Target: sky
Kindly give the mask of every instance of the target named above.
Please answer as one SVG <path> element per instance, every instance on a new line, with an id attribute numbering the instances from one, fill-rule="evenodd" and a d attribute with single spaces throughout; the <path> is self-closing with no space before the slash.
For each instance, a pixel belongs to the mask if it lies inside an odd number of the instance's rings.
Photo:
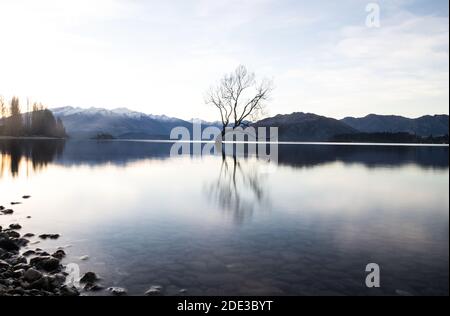
<path id="1" fill-rule="evenodd" d="M 51 108 L 63 106 L 116 108 L 123 107 L 150 114 L 164 114 L 185 119 L 194 118 L 218 120 L 217 110 L 204 102 L 206 90 L 242 63 L 259 78 L 272 78 L 275 88 L 266 109 L 267 115 L 296 112 L 311 112 L 331 117 L 364 116 L 370 113 L 393 114 L 415 117 L 427 114 L 449 114 L 449 0 L 382 0 L 378 1 L 348 0 L 322 0 L 312 1 L 290 0 L 169 0 L 165 1 L 113 0 L 0 0 L 0 93 L 5 99 L 15 95 L 32 100 L 39 101 Z M 366 22 L 378 12 L 379 24 Z"/>

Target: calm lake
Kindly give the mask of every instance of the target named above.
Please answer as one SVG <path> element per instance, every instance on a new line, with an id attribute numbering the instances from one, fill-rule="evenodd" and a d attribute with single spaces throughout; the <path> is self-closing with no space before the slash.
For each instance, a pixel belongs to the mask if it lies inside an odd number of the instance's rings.
<path id="1" fill-rule="evenodd" d="M 215 156 L 187 156 L 173 158 L 169 156 L 171 144 L 164 143 L 113 141 L 107 142 L 85 141 L 0 140 L 0 205 L 9 206 L 12 201 L 23 201 L 21 205 L 12 206 L 14 215 L 0 215 L 0 227 L 17 222 L 23 226 L 21 233 L 60 233 L 61 238 L 28 245 L 29 250 L 38 247 L 51 251 L 63 245 L 68 255 L 63 263 L 78 263 L 81 272 L 94 271 L 102 277 L 101 285 L 125 287 L 131 295 L 141 295 L 152 285 L 163 286 L 163 294 L 174 295 L 186 288 L 186 295 L 393 295 L 401 294 L 426 295 L 449 295 L 449 147 L 318 145 L 281 145 L 278 163 L 269 163 L 262 160 Z M 381 269 L 381 288 L 367 288 L 365 267 L 368 263 L 377 263 Z M 21 200 L 22 195 L 32 195 L 29 200 Z M 88 260 L 79 260 L 84 255 L 90 256 Z"/>

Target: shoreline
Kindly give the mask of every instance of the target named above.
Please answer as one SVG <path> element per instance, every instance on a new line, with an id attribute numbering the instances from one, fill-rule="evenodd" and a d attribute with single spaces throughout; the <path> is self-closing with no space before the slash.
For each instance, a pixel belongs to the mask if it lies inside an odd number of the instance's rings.
<path id="1" fill-rule="evenodd" d="M 0 297 L 5 296 L 89 296 L 104 292 L 100 295 L 124 296 L 128 295 L 127 289 L 113 285 L 106 287 L 97 282 L 103 280 L 95 273 L 90 271 L 79 275 L 80 267 L 73 267 L 74 263 L 62 263 L 66 256 L 65 247 L 57 247 L 52 254 L 36 246 L 42 240 L 58 240 L 61 236 L 55 233 L 35 235 L 34 233 L 28 232 L 21 234 L 22 227 L 15 218 L 15 211 L 8 206 L 12 207 L 22 204 L 32 196 L 24 195 L 20 201 L 10 202 L 7 207 L 0 204 L 0 218 L 8 218 L 2 225 L 6 222 L 7 227 L 0 226 Z M 142 295 L 147 296 L 158 296 L 162 294 L 162 286 L 153 285 Z M 26 216 L 27 220 L 32 216 Z"/>
<path id="2" fill-rule="evenodd" d="M 335 146 L 400 146 L 423 147 L 449 147 L 449 143 L 418 143 L 374 142 L 354 142 L 348 141 L 349 142 L 332 141 L 280 141 L 276 142 L 268 141 L 223 141 L 224 144 L 253 144 L 276 145 L 302 145 Z M 84 141 L 109 142 L 137 142 L 160 143 L 198 143 L 205 144 L 210 143 L 214 144 L 217 142 L 213 140 L 190 140 L 168 139 L 122 139 L 118 138 L 110 139 L 97 139 L 89 138 L 91 139 L 79 138 L 61 138 L 34 136 L 24 136 L 20 137 L 10 136 L 0 136 L 0 140 L 63 140 Z"/>
<path id="3" fill-rule="evenodd" d="M 6 227 L 0 226 L 0 296 L 80 296 L 81 288 L 75 282 L 84 283 L 84 291 L 96 291 L 102 288 L 96 283 L 99 278 L 92 272 L 88 272 L 78 280 L 79 275 L 75 280 L 66 270 L 67 266 L 63 265 L 62 260 L 67 256 L 62 247 L 58 247 L 54 253 L 50 254 L 43 249 L 37 248 L 31 249 L 30 245 L 35 245 L 41 241 L 37 240 L 31 242 L 30 238 L 37 237 L 41 240 L 51 239 L 55 240 L 59 238 L 60 234 L 42 234 L 38 236 L 29 232 L 21 234 L 22 227 L 14 218 L 14 210 L 6 208 L 5 206 L 0 205 L 0 216 L 10 219 L 6 222 L 12 222 Z M 23 196 L 21 202 L 10 202 L 11 206 L 22 204 L 24 200 L 30 199 L 30 196 Z"/>
<path id="4" fill-rule="evenodd" d="M 431 143 L 388 143 L 366 142 L 318 142 L 310 141 L 312 142 L 283 141 L 274 142 L 266 141 L 223 141 L 224 144 L 249 144 L 282 145 L 307 145 L 330 146 L 400 146 L 423 147 L 449 147 L 449 144 Z M 89 141 L 112 142 L 137 142 L 160 143 L 188 143 L 215 144 L 217 141 L 209 140 L 171 140 L 135 139 L 107 139 L 103 140 L 75 139 L 70 139 L 76 141 Z"/>

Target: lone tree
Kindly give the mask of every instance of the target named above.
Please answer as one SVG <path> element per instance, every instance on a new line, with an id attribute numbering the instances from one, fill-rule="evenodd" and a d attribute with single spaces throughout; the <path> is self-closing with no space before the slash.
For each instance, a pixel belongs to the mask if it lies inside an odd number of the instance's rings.
<path id="1" fill-rule="evenodd" d="M 273 84 L 271 80 L 265 79 L 258 82 L 255 77 L 254 73 L 248 71 L 244 65 L 239 65 L 233 73 L 224 75 L 222 79 L 214 86 L 210 88 L 206 95 L 205 102 L 215 106 L 220 112 L 222 127 L 222 131 L 221 135 L 223 140 L 227 127 L 231 125 L 233 129 L 238 127 L 244 125 L 247 120 L 255 120 L 264 114 L 265 102 L 268 100 L 273 89 Z"/>

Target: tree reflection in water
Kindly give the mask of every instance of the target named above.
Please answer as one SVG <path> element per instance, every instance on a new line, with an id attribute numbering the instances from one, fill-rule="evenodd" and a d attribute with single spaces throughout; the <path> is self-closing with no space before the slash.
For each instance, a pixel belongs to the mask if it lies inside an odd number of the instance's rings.
<path id="1" fill-rule="evenodd" d="M 44 168 L 55 159 L 60 156 L 61 156 L 64 150 L 65 142 L 64 140 L 30 140 L 9 139 L 5 140 L 0 140 L 0 178 L 4 177 L 7 172 L 9 172 L 13 178 L 19 176 L 21 172 L 29 172 L 31 167 L 32 171 L 36 172 Z"/>
<path id="2" fill-rule="evenodd" d="M 248 159 L 240 159 L 235 156 L 231 157 L 226 156 L 222 156 L 222 160 L 218 179 L 207 185 L 205 190 L 210 200 L 218 205 L 223 211 L 231 213 L 235 223 L 240 224 L 251 218 L 255 209 L 270 209 L 270 200 L 265 185 L 265 174 L 260 163 L 256 158 Z"/>

